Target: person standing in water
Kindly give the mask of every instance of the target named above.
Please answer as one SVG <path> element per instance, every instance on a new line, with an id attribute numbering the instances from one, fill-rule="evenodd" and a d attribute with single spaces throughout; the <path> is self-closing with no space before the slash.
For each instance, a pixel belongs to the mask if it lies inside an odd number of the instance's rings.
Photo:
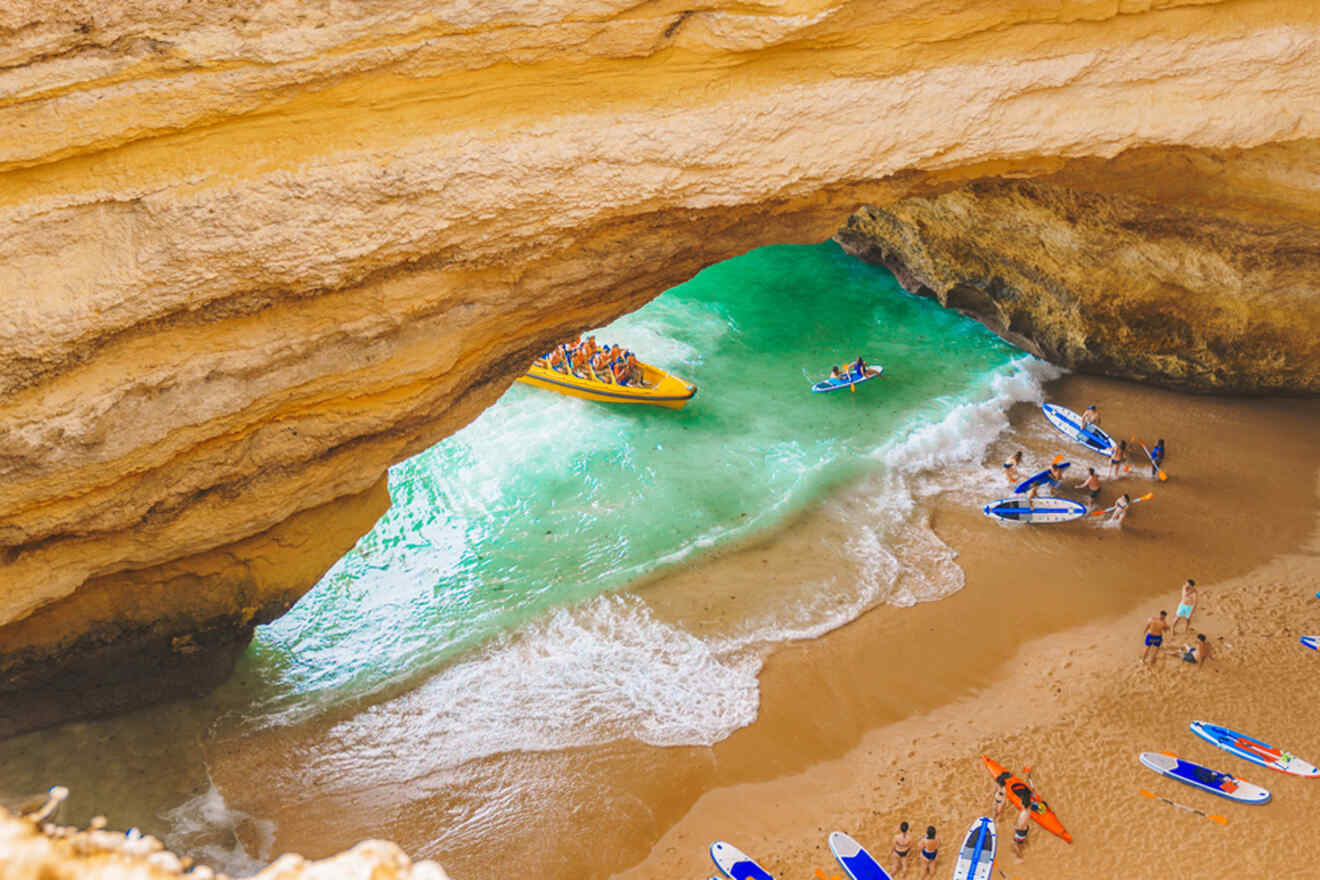
<path id="1" fill-rule="evenodd" d="M 1165 633 L 1169 628 L 1167 621 L 1167 614 L 1166 610 L 1161 610 L 1158 617 L 1152 617 L 1147 622 L 1144 634 L 1144 640 L 1145 648 L 1141 660 L 1143 664 L 1149 661 L 1152 667 L 1158 659 L 1159 651 Z"/>
<path id="2" fill-rule="evenodd" d="M 1053 488 L 1059 486 L 1062 479 L 1062 471 L 1057 462 L 1050 465 L 1046 479 L 1031 486 L 1027 493 L 1026 498 L 1029 507 L 1034 508 L 1034 502 L 1041 489 L 1047 484 Z"/>
<path id="3" fill-rule="evenodd" d="M 1121 527 L 1123 521 L 1131 504 L 1131 499 L 1127 493 L 1124 493 L 1116 499 L 1111 515 L 1107 521 L 1115 524 Z"/>
<path id="4" fill-rule="evenodd" d="M 1195 609 L 1197 598 L 1197 593 L 1194 579 L 1187 578 L 1182 586 L 1180 600 L 1172 626 L 1170 630 L 1170 634 L 1176 633 L 1179 620 L 1186 622 L 1186 628 L 1190 633 L 1190 618 Z"/>
<path id="5" fill-rule="evenodd" d="M 1151 477 L 1157 477 L 1161 468 L 1165 455 L 1164 438 L 1160 438 L 1155 446 L 1150 449 L 1151 467 Z"/>
<path id="6" fill-rule="evenodd" d="M 1023 458 L 1023 453 L 1020 449 L 1004 461 L 1003 466 L 1008 483 L 1011 487 L 1021 480 L 1021 476 L 1018 470 Z"/>
<path id="7" fill-rule="evenodd" d="M 904 875 L 907 864 L 906 860 L 910 852 L 911 844 L 911 837 L 909 833 L 909 822 L 903 821 L 893 839 L 892 851 L 893 859 L 892 867 L 890 872 L 893 877 L 900 877 Z"/>
<path id="8" fill-rule="evenodd" d="M 934 826 L 928 826 L 920 851 L 925 863 L 922 878 L 934 876 L 934 867 L 938 857 L 939 843 Z"/>
<path id="9" fill-rule="evenodd" d="M 1087 489 L 1088 493 L 1088 498 L 1086 504 L 1088 512 L 1093 509 L 1097 498 L 1100 493 L 1100 481 L 1094 468 L 1088 468 L 1088 476 L 1075 486 Z"/>
<path id="10" fill-rule="evenodd" d="M 1119 441 L 1117 446 L 1111 454 L 1110 461 L 1110 468 L 1109 479 L 1118 478 L 1120 466 L 1127 460 L 1127 440 Z"/>

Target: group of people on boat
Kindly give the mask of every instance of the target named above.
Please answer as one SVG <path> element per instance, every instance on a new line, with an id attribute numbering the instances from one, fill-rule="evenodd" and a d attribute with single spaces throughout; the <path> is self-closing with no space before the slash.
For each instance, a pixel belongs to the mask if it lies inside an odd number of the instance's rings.
<path id="1" fill-rule="evenodd" d="M 868 376 L 879 374 L 880 370 L 867 364 L 860 355 L 854 362 L 842 367 L 837 365 L 833 367 L 829 379 L 834 382 L 844 382 L 852 380 L 859 380 Z"/>
<path id="2" fill-rule="evenodd" d="M 558 372 L 584 379 L 623 386 L 645 387 L 644 374 L 641 364 L 632 353 L 618 345 L 598 345 L 592 334 L 584 340 L 580 338 L 573 342 L 561 344 L 538 360 L 538 364 Z"/>

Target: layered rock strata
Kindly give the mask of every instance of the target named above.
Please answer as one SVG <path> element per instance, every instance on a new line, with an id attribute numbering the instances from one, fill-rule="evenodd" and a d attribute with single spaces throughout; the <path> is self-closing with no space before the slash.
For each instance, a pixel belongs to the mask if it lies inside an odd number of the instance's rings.
<path id="1" fill-rule="evenodd" d="M 880 208 L 868 206 L 851 217 L 835 238 L 851 253 L 890 268 L 905 287 L 979 319 L 1006 339 L 1049 360 L 1084 372 L 1129 378 L 1188 390 L 1243 393 L 1320 393 L 1320 174 L 1320 142 L 1309 140 L 1229 152 L 1166 149 L 1129 151 L 1110 161 L 1072 162 L 1058 172 L 1027 180 L 986 178 L 937 195 L 911 196 Z"/>
<path id="2" fill-rule="evenodd" d="M 504 5 L 394 1 L 311 7 L 295 0 L 85 2 L 73 6 L 20 1 L 0 10 L 0 733 L 125 704 L 122 669 L 178 671 L 178 680 L 214 681 L 255 625 L 300 596 L 385 506 L 384 470 L 458 429 L 497 398 L 530 359 L 555 341 L 633 309 L 708 264 L 765 243 L 822 240 L 860 203 L 885 204 L 983 177 L 1071 173 L 1086 181 L 1122 152 L 1255 150 L 1320 136 L 1320 11 L 1312 2 L 1091 0 L 1017 6 L 992 0 L 807 0 L 691 6 L 611 0 Z M 1216 201 L 1243 198 L 1245 179 L 1226 186 Z M 1008 185 L 997 206 L 1031 203 Z M 1314 178 L 1299 173 L 1291 184 L 1314 193 Z"/>

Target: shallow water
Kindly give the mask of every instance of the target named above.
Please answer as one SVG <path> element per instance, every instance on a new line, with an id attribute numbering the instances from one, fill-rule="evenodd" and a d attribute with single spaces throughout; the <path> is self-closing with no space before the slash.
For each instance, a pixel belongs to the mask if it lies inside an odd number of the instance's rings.
<path id="1" fill-rule="evenodd" d="M 0 743 L 1 795 L 22 794 L 57 780 L 73 786 L 81 803 L 121 804 L 120 825 L 140 824 L 237 871 L 249 865 L 273 833 L 261 820 L 227 808 L 205 765 L 229 742 L 286 726 L 313 725 L 335 746 L 309 758 L 275 759 L 270 784 L 291 795 L 408 779 L 500 753 L 555 750 L 631 737 L 655 745 L 711 744 L 756 718 L 761 649 L 781 640 L 820 634 L 879 602 L 902 604 L 938 598 L 963 584 L 953 553 L 921 522 L 914 474 L 976 462 L 1006 424 L 1012 402 L 1036 399 L 1051 370 L 1000 341 L 978 324 L 900 290 L 887 271 L 860 263 L 826 244 L 764 248 L 711 268 L 596 334 L 698 385 L 699 395 L 682 411 L 603 406 L 519 385 L 463 431 L 390 471 L 392 508 L 287 616 L 261 629 L 230 681 L 209 699 Z M 777 595 L 715 635 L 660 620 L 625 587 L 789 523 L 794 514 L 859 481 L 871 488 L 839 515 L 865 519 L 846 542 L 860 576 Z M 885 376 L 850 391 L 809 394 L 809 384 L 858 354 L 885 367 Z M 165 743 L 169 753 L 149 759 L 144 741 Z M 426 741 L 424 757 L 408 745 Z"/>

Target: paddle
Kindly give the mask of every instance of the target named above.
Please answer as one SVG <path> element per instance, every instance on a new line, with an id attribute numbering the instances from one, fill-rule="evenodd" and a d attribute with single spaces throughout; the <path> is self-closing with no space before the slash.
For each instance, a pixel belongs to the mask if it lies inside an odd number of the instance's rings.
<path id="1" fill-rule="evenodd" d="M 1209 819 L 1225 827 L 1228 823 L 1227 817 L 1209 814 L 1197 809 L 1182 804 L 1154 794 L 1143 789 L 1138 789 L 1139 793 L 1147 798 L 1156 799 L 1179 808 L 1183 810 L 1191 812 Z"/>
<path id="2" fill-rule="evenodd" d="M 1168 480 L 1168 475 L 1163 471 L 1155 460 L 1151 452 L 1146 446 L 1144 442 L 1138 441 L 1141 446 L 1146 453 L 1152 465 L 1156 470 L 1158 480 L 1162 482 Z"/>
<path id="3" fill-rule="evenodd" d="M 1106 513 L 1109 513 L 1116 509 L 1117 505 L 1107 508 L 1090 512 L 1087 516 L 1100 516 Z M 1150 500 L 1153 496 L 1154 492 L 1149 492 L 1144 495 L 1130 501 L 1129 506 L 1142 501 Z"/>
<path id="4" fill-rule="evenodd" d="M 840 876 L 836 874 L 828 877 L 823 870 L 817 867 L 814 871 L 817 880 L 843 880 Z"/>

